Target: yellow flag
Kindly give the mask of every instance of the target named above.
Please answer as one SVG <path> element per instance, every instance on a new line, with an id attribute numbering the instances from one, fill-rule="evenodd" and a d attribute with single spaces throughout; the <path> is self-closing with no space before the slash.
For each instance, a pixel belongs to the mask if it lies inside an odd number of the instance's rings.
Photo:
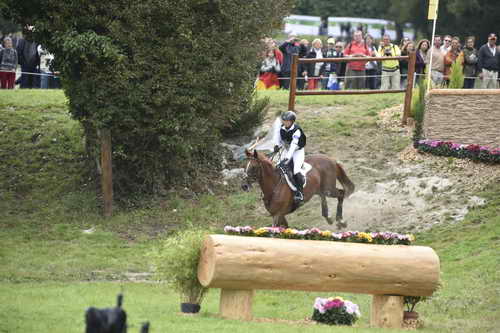
<path id="1" fill-rule="evenodd" d="M 429 4 L 428 19 L 431 20 L 436 20 L 437 18 L 438 10 L 439 0 L 429 0 Z"/>

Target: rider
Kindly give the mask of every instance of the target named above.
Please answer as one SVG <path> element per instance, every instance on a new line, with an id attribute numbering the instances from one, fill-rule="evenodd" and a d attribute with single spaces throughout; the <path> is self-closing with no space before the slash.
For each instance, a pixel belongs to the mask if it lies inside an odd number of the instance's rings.
<path id="1" fill-rule="evenodd" d="M 306 135 L 299 125 L 295 123 L 296 119 L 296 114 L 292 111 L 288 111 L 281 114 L 282 126 L 280 130 L 280 144 L 274 147 L 274 151 L 278 152 L 282 145 L 285 145 L 286 150 L 282 156 L 280 164 L 287 165 L 292 159 L 294 164 L 293 169 L 294 178 L 297 190 L 295 193 L 294 199 L 299 202 L 304 200 L 303 189 L 305 181 L 304 177 L 300 171 L 303 165 L 305 156 L 304 148 L 306 144 Z"/>

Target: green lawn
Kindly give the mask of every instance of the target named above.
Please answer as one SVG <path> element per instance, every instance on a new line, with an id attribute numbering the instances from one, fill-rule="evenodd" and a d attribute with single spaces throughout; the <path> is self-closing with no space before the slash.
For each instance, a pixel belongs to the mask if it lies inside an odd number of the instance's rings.
<path id="1" fill-rule="evenodd" d="M 272 318 L 290 321 L 269 321 L 244 322 L 224 320 L 217 317 L 219 292 L 215 290 L 210 292 L 199 315 L 189 316 L 179 314 L 179 297 L 164 286 L 153 281 L 130 282 L 130 277 L 135 273 L 151 272 L 147 254 L 157 243 L 158 239 L 189 225 L 202 225 L 220 229 L 226 224 L 239 225 L 250 223 L 257 226 L 269 224 L 269 218 L 255 211 L 260 192 L 243 193 L 235 191 L 237 183 L 228 185 L 226 192 L 189 198 L 181 192 L 170 195 L 169 200 L 152 202 L 149 206 L 118 211 L 111 219 L 103 219 L 100 214 L 100 205 L 86 174 L 83 159 L 83 140 L 80 125 L 69 118 L 63 93 L 59 91 L 36 90 L 26 91 L 0 91 L 0 332 L 83 332 L 84 311 L 87 306 L 113 306 L 117 292 L 125 292 L 125 308 L 129 316 L 130 332 L 139 332 L 140 322 L 151 321 L 151 332 L 328 332 L 333 328 L 297 322 L 311 316 L 314 298 L 328 294 L 280 291 L 259 291 L 255 297 L 254 312 L 256 318 Z M 470 211 L 464 222 L 438 227 L 417 236 L 417 244 L 432 246 L 440 256 L 443 288 L 429 301 L 416 307 L 425 322 L 421 332 L 496 332 L 500 326 L 500 185 L 492 184 L 488 191 L 479 195 L 488 199 L 487 205 Z M 370 123 L 380 109 L 401 103 L 403 98 L 401 94 L 357 97 L 341 96 L 298 97 L 298 106 L 323 107 L 327 105 L 342 105 L 353 111 L 352 118 L 364 113 Z M 370 295 L 341 294 L 361 306 L 362 317 L 355 328 L 338 328 L 343 332 L 382 332 L 376 329 L 368 329 Z M 287 104 L 287 92 L 268 92 L 259 95 L 270 95 L 273 107 L 281 108 Z M 341 121 L 345 124 L 355 124 L 348 112 Z M 309 116 L 307 121 L 316 121 L 318 126 L 325 125 Z M 92 227 L 96 230 L 89 234 L 81 232 Z"/>

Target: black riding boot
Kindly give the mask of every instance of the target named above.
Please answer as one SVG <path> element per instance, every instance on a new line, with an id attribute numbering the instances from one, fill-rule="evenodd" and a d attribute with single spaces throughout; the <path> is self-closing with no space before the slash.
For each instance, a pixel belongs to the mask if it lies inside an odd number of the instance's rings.
<path id="1" fill-rule="evenodd" d="M 295 183 L 297 190 L 295 193 L 294 200 L 298 202 L 304 201 L 303 188 L 303 186 L 305 181 L 303 175 L 300 173 L 298 173 L 294 175 L 294 176 Z"/>

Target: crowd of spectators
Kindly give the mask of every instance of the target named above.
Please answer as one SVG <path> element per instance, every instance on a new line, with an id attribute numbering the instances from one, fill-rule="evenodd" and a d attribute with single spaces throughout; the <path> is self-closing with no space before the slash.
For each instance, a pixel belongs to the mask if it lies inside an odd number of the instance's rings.
<path id="1" fill-rule="evenodd" d="M 57 72 L 52 71 L 51 66 L 54 58 L 52 54 L 48 53 L 41 45 L 33 41 L 30 41 L 20 37 L 12 36 L 6 36 L 1 40 L 0 47 L 0 89 L 14 89 L 18 84 L 21 89 L 31 89 L 40 88 L 44 89 L 53 88 L 60 88 L 60 84 Z M 20 75 L 16 79 L 16 73 Z"/>
<path id="2" fill-rule="evenodd" d="M 265 50 L 257 81 L 257 89 L 289 89 L 291 72 L 292 56 L 297 53 L 300 58 L 313 58 L 317 59 L 351 57 L 384 57 L 407 56 L 413 52 L 417 53 L 415 66 L 416 82 L 423 80 L 429 73 L 434 86 L 445 87 L 449 84 L 453 64 L 459 62 L 463 69 L 464 81 L 463 88 L 497 88 L 499 83 L 498 71 L 500 70 L 500 49 L 497 45 L 497 36 L 493 33 L 488 36 L 488 41 L 478 49 L 475 48 L 475 37 L 468 37 L 463 46 L 459 37 L 445 36 L 435 36 L 432 45 L 428 39 L 422 39 L 417 42 L 404 37 L 399 44 L 393 42 L 388 34 L 384 34 L 378 45 L 373 37 L 359 29 L 354 32 L 350 40 L 341 37 L 337 39 L 332 36 L 326 38 L 326 48 L 321 39 L 314 39 L 311 43 L 306 39 L 299 39 L 297 35 L 291 33 L 284 42 L 278 44 L 271 38 L 264 39 Z M 370 61 L 335 62 L 299 63 L 297 73 L 297 90 L 333 89 L 370 89 L 393 90 L 406 89 L 408 72 L 408 60 L 390 60 Z"/>

